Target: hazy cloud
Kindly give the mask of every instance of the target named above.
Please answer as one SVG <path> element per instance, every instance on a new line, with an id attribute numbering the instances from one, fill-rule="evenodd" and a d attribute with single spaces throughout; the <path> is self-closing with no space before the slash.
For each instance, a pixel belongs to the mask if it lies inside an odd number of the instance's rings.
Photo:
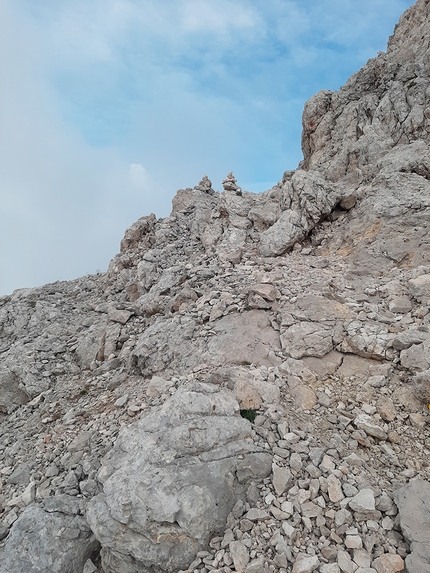
<path id="1" fill-rule="evenodd" d="M 140 164 L 130 164 L 130 175 L 131 181 L 135 187 L 143 190 L 147 188 L 149 180 L 147 170 Z"/>

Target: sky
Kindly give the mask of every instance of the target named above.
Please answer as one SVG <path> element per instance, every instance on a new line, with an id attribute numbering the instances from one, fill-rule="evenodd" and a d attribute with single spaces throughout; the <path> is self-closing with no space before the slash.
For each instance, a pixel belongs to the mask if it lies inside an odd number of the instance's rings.
<path id="1" fill-rule="evenodd" d="M 168 216 L 177 189 L 194 186 L 207 173 L 215 189 L 222 190 L 221 181 L 232 169 L 241 188 L 258 193 L 273 186 L 287 169 L 295 169 L 300 160 L 301 115 L 305 101 L 321 89 L 338 90 L 354 72 L 385 48 L 400 15 L 414 3 L 410 0 L 200 0 L 0 0 L 0 296 L 17 290 L 106 270 L 111 258 L 117 253 L 124 230 L 140 217 L 154 212 L 158 218 Z"/>

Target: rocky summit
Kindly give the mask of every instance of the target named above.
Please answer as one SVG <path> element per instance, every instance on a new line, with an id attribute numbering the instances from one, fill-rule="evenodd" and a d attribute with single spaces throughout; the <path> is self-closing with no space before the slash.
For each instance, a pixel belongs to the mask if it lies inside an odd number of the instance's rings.
<path id="1" fill-rule="evenodd" d="M 385 52 L 372 59 L 337 92 L 321 91 L 306 104 L 303 115 L 303 160 L 295 171 L 286 171 L 277 185 L 262 194 L 248 193 L 230 172 L 217 192 L 207 175 L 194 187 L 177 191 L 169 218 L 142 217 L 128 229 L 107 272 L 33 289 L 22 289 L 0 299 L 0 573 L 312 573 L 430 573 L 430 311 L 430 0 L 420 0 L 401 17 Z"/>

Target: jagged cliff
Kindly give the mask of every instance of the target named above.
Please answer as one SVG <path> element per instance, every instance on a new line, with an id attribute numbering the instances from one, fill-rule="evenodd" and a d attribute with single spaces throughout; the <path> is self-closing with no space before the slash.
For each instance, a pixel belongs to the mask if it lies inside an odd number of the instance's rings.
<path id="1" fill-rule="evenodd" d="M 177 191 L 170 218 L 142 217 L 127 231 L 107 273 L 16 292 L 0 299 L 0 572 L 141 573 L 192 571 L 375 573 L 430 570 L 428 488 L 428 403 L 430 399 L 430 1 L 420 0 L 403 15 L 384 53 L 371 60 L 337 92 L 320 91 L 306 104 L 303 116 L 303 161 L 274 187 L 258 196 L 241 189 L 231 174 L 223 182 L 224 192 L 216 192 L 207 176 L 193 188 Z M 239 415 L 240 409 L 253 419 L 253 424 Z"/>

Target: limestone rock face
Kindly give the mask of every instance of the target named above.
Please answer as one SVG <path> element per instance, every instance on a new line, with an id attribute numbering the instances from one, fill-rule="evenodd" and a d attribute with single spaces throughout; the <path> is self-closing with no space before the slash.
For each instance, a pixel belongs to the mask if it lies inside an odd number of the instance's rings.
<path id="1" fill-rule="evenodd" d="M 429 4 L 424 0 L 420 0 L 404 14 L 388 44 L 388 51 L 369 61 L 364 68 L 352 76 L 339 92 L 321 91 L 306 104 L 303 116 L 303 129 L 302 146 L 304 154 L 304 164 L 307 169 L 315 168 L 324 172 L 331 181 L 338 181 L 348 174 L 352 184 L 358 183 L 370 175 L 373 167 L 386 152 L 399 144 L 407 144 L 428 138 L 428 122 L 426 102 L 426 90 L 428 86 L 428 72 Z"/>
<path id="2" fill-rule="evenodd" d="M 114 448 L 104 459 L 99 475 L 104 491 L 90 501 L 87 517 L 90 525 L 102 545 L 103 567 L 106 572 L 163 571 L 173 572 L 187 567 L 198 551 L 206 547 L 211 535 L 223 532 L 228 513 L 244 495 L 245 487 L 250 480 L 259 480 L 271 473 L 272 456 L 255 446 L 249 435 L 251 424 L 238 415 L 238 405 L 232 394 L 212 385 L 197 384 L 179 389 L 170 400 L 121 432 Z"/>

